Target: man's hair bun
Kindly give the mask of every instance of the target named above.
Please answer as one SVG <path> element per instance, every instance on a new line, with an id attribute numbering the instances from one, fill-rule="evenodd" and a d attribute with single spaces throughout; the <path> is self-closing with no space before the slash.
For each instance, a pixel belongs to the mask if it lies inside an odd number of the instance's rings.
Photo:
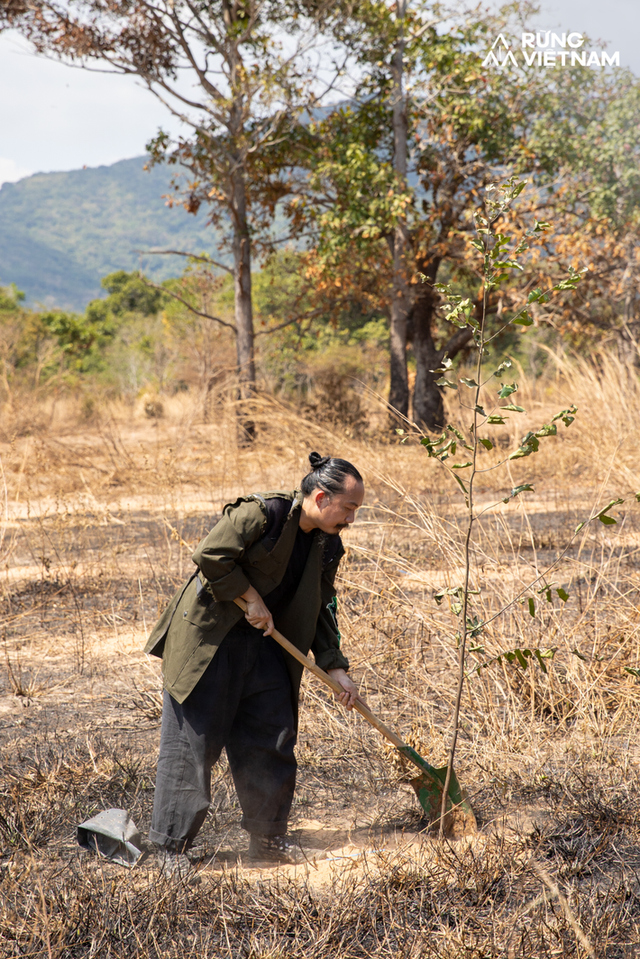
<path id="1" fill-rule="evenodd" d="M 321 456 L 318 452 L 314 451 L 309 454 L 309 461 L 311 468 L 315 471 L 322 468 L 330 462 L 331 458 L 330 456 Z"/>
<path id="2" fill-rule="evenodd" d="M 310 495 L 314 489 L 320 489 L 331 496 L 343 490 L 346 477 L 351 475 L 357 482 L 362 482 L 362 477 L 358 470 L 350 463 L 342 459 L 328 456 L 321 456 L 316 450 L 308 454 L 311 471 L 303 478 L 300 488 L 305 496 Z"/>

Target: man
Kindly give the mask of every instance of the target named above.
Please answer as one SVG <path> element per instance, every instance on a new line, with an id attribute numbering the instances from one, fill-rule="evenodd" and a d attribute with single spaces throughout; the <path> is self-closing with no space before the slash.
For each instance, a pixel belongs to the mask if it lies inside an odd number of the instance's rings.
<path id="1" fill-rule="evenodd" d="M 283 863 L 296 861 L 296 851 L 286 834 L 296 775 L 297 702 L 303 668 L 270 637 L 275 626 L 305 654 L 311 649 L 319 666 L 329 672 L 345 691 L 337 699 L 350 710 L 361 697 L 347 673 L 350 664 L 341 651 L 336 616 L 335 574 L 344 551 L 339 534 L 352 523 L 365 495 L 361 474 L 346 460 L 310 454 L 311 471 L 303 478 L 300 490 L 244 496 L 224 508 L 222 518 L 192 554 L 198 570 L 176 594 L 150 636 L 144 651 L 163 657 L 164 696 L 161 741 L 150 839 L 162 848 L 167 870 L 184 872 L 188 865 L 185 854 L 203 824 L 209 806 L 211 768 L 225 747 L 243 815 L 242 825 L 250 834 L 249 858 Z M 247 603 L 245 616 L 233 600 L 240 597 Z"/>

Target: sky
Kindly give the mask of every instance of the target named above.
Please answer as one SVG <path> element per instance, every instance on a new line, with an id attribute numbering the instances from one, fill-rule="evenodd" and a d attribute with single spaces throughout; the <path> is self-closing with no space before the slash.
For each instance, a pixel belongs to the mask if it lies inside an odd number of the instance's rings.
<path id="1" fill-rule="evenodd" d="M 142 155 L 147 141 L 162 127 L 170 132 L 177 132 L 178 125 L 159 102 L 134 79 L 88 72 L 34 56 L 25 41 L 14 33 L 0 34 L 0 182 L 14 181 L 37 172 L 60 171 L 111 164 L 119 160 Z M 541 12 L 531 23 L 533 29 L 556 29 L 586 33 L 594 40 L 607 40 L 609 52 L 620 51 L 620 63 L 640 75 L 640 0 L 540 0 Z M 491 0 L 490 6 L 499 6 L 498 0 Z"/>

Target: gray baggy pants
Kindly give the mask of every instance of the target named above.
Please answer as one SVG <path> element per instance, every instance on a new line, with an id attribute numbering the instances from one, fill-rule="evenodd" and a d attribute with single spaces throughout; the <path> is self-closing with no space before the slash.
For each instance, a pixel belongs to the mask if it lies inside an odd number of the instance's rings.
<path id="1" fill-rule="evenodd" d="M 242 827 L 250 832 L 266 836 L 285 834 L 295 786 L 296 773 L 294 721 L 290 679 L 282 651 L 275 641 L 243 622 L 226 636 L 206 671 L 184 703 L 179 705 L 165 690 L 164 697 L 160 747 L 150 839 L 157 844 L 180 851 L 188 849 L 203 824 L 211 800 L 211 769 L 225 747 L 239 801 L 243 811 Z"/>

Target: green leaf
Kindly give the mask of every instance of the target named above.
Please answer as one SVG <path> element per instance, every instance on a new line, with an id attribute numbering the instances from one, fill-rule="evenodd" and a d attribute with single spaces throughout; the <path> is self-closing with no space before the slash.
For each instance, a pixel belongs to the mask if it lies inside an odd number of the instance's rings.
<path id="1" fill-rule="evenodd" d="M 534 487 L 530 484 L 522 484 L 513 488 L 511 491 L 511 497 L 515 497 L 521 493 L 529 491 L 534 492 Z"/>
<path id="2" fill-rule="evenodd" d="M 553 659 L 557 650 L 557 646 L 546 649 L 532 649 L 527 648 L 521 649 L 517 648 L 512 651 L 506 651 L 496 656 L 487 662 L 479 664 L 473 668 L 472 672 L 480 673 L 481 669 L 485 668 L 494 663 L 501 664 L 504 660 L 512 665 L 516 663 L 526 671 L 530 660 L 535 659 L 544 673 L 547 673 L 547 666 L 545 661 Z"/>
<path id="3" fill-rule="evenodd" d="M 573 267 L 569 267 L 569 276 L 557 284 L 553 287 L 553 291 L 574 290 L 587 271 L 586 267 L 580 271 L 575 271 Z"/>
<path id="4" fill-rule="evenodd" d="M 483 438 L 479 438 L 479 441 L 485 449 L 489 450 L 493 449 L 493 444 L 489 439 Z"/>
<path id="5" fill-rule="evenodd" d="M 562 601 L 562 602 L 566 603 L 569 597 L 569 595 L 564 589 L 560 587 L 561 588 L 556 588 L 555 592 L 556 592 L 558 596 Z"/>
<path id="6" fill-rule="evenodd" d="M 531 617 L 535 617 L 535 602 L 533 597 L 529 597 L 528 600 L 528 607 L 529 613 Z"/>
<path id="7" fill-rule="evenodd" d="M 454 587 L 449 587 L 443 588 L 434 594 L 434 598 L 439 606 L 445 596 L 454 596 L 461 598 L 464 591 L 462 586 L 458 586 Z"/>
<path id="8" fill-rule="evenodd" d="M 534 649 L 533 653 L 540 667 L 546 675 L 548 672 L 544 659 L 553 659 L 557 648 L 551 648 L 546 650 L 540 649 Z"/>
<path id="9" fill-rule="evenodd" d="M 470 388 L 476 388 L 479 384 L 473 379 L 465 377 L 461 377 L 460 380 L 464 385 Z"/>
<path id="10" fill-rule="evenodd" d="M 538 288 L 535 289 L 528 294 L 527 303 L 531 303 L 539 301 L 543 295 L 542 291 Z"/>
<path id="11" fill-rule="evenodd" d="M 504 371 L 512 366 L 512 360 L 507 359 L 502 362 L 498 368 L 492 375 L 497 377 L 503 373 Z"/>
<path id="12" fill-rule="evenodd" d="M 526 434 L 519 449 L 510 455 L 507 459 L 511 460 L 528 456 L 532 453 L 537 452 L 539 448 L 539 441 L 531 431 Z"/>
<path id="13" fill-rule="evenodd" d="M 462 611 L 463 607 L 461 603 L 459 602 L 453 602 L 450 607 L 452 612 L 455 614 L 453 615 L 459 615 Z"/>
<path id="14" fill-rule="evenodd" d="M 473 466 L 473 465 L 472 461 L 468 461 L 468 462 L 460 464 L 453 464 L 450 469 L 464 469 Z"/>
<path id="15" fill-rule="evenodd" d="M 456 383 L 448 380 L 444 376 L 439 378 L 439 379 L 435 381 L 436 385 L 445 388 L 450 388 L 456 390 L 458 387 Z"/>
<path id="16" fill-rule="evenodd" d="M 503 424 L 506 422 L 505 418 L 497 414 L 492 414 L 488 416 L 487 421 L 488 424 L 496 425 L 497 424 Z"/>
<path id="17" fill-rule="evenodd" d="M 449 301 L 441 308 L 445 313 L 446 320 L 461 328 L 468 326 L 477 327 L 478 325 L 477 321 L 473 318 L 472 314 L 474 307 L 470 298 L 463 298 L 454 294 L 448 294 Z"/>
<path id="18" fill-rule="evenodd" d="M 447 353 L 445 353 L 442 358 L 440 365 L 437 369 L 432 370 L 428 371 L 435 374 L 440 374 L 444 373 L 451 368 L 453 364 Z"/>
<path id="19" fill-rule="evenodd" d="M 485 647 L 481 645 L 476 645 L 474 646 L 470 646 L 469 648 L 469 652 L 474 653 L 484 653 L 485 651 Z"/>
<path id="20" fill-rule="evenodd" d="M 476 405 L 473 410 L 483 416 L 487 415 L 485 411 L 482 406 L 478 405 Z"/>
<path id="21" fill-rule="evenodd" d="M 510 384 L 502 384 L 502 388 L 498 392 L 498 396 L 501 398 L 506 398 L 518 390 L 518 386 L 516 383 Z"/>
<path id="22" fill-rule="evenodd" d="M 571 650 L 572 654 L 574 655 L 582 661 L 584 662 L 588 662 L 588 658 L 577 650 L 576 648 L 575 648 Z"/>
<path id="23" fill-rule="evenodd" d="M 637 501 L 640 502 L 640 491 L 634 494 Z"/>
<path id="24" fill-rule="evenodd" d="M 424 447 L 425 447 L 430 457 L 434 456 L 433 449 L 433 443 L 430 438 L 426 437 L 422 437 L 419 442 Z"/>
<path id="25" fill-rule="evenodd" d="M 468 503 L 468 490 L 462 479 L 455 473 L 451 474 L 461 488 L 465 495 L 465 499 Z"/>
<path id="26" fill-rule="evenodd" d="M 609 510 L 615 506 L 623 503 L 624 499 L 618 498 L 610 501 L 596 516 L 604 525 L 617 525 L 617 520 L 607 515 Z"/>
<path id="27" fill-rule="evenodd" d="M 525 311 L 521 314 L 515 317 L 510 321 L 514 325 L 521 325 L 525 327 L 529 327 L 533 325 L 534 321 L 528 312 Z"/>
<path id="28" fill-rule="evenodd" d="M 629 674 L 639 679 L 640 679 L 640 669 L 632 667 L 624 667 L 624 670 Z"/>
<path id="29" fill-rule="evenodd" d="M 493 265 L 496 271 L 502 271 L 506 270 L 515 269 L 522 271 L 523 267 L 516 261 L 512 260 L 495 260 Z"/>
<path id="30" fill-rule="evenodd" d="M 582 522 L 578 524 L 578 525 L 575 529 L 575 533 L 577 533 L 582 529 L 584 528 L 585 524 L 585 522 Z"/>
<path id="31" fill-rule="evenodd" d="M 551 421 L 552 423 L 561 418 L 565 425 L 567 427 L 574 421 L 575 417 L 575 413 L 577 413 L 577 408 L 574 404 L 569 408 L 561 411 L 554 416 Z"/>
<path id="32" fill-rule="evenodd" d="M 499 408 L 505 411 L 520 412 L 527 412 L 524 408 L 513 404 L 509 404 Z"/>
<path id="33" fill-rule="evenodd" d="M 484 621 L 479 619 L 476 615 L 471 619 L 467 617 L 467 627 L 470 638 L 474 639 L 483 632 L 484 625 Z"/>
<path id="34" fill-rule="evenodd" d="M 453 425 L 449 424 L 446 429 L 455 435 L 465 449 L 472 451 L 473 447 L 468 444 L 467 443 L 463 434 Z"/>

